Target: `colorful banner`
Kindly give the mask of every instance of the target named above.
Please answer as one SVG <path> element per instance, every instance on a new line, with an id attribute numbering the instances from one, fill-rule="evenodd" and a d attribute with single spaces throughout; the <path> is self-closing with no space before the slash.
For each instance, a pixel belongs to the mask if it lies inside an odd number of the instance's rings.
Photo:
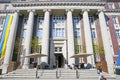
<path id="1" fill-rule="evenodd" d="M 6 17 L 6 21 L 5 22 L 3 31 L 0 43 L 0 56 L 2 53 L 2 49 L 4 41 L 5 33 L 6 35 L 6 30 L 10 16 L 8 14 Z"/>
<path id="2" fill-rule="evenodd" d="M 10 28 L 12 21 L 13 16 L 12 15 L 8 15 L 7 14 L 6 19 L 3 32 L 0 44 L 0 55 L 1 55 L 0 59 L 3 59 L 5 55 L 6 48 L 7 42 L 9 36 Z"/>

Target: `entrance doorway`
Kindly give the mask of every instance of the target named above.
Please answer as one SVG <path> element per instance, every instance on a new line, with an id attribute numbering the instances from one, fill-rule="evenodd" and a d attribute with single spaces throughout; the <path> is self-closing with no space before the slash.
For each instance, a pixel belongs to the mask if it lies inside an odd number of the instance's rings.
<path id="1" fill-rule="evenodd" d="M 64 58 L 62 54 L 56 53 L 55 56 L 56 67 L 61 68 L 65 67 L 64 66 Z"/>

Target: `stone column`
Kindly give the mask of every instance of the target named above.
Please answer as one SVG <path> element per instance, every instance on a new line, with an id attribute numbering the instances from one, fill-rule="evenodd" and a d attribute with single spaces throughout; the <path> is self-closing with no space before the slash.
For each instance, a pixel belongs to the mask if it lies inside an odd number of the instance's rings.
<path id="1" fill-rule="evenodd" d="M 17 29 L 19 17 L 18 11 L 15 11 L 14 15 L 13 16 L 13 20 L 11 26 L 9 35 L 7 43 L 6 51 L 5 55 L 4 60 L 2 71 L 2 73 L 7 73 L 8 65 L 9 67 L 9 62 L 11 61 L 14 47 L 15 40 Z"/>
<path id="2" fill-rule="evenodd" d="M 75 47 L 74 42 L 74 34 L 73 25 L 72 12 L 74 10 L 70 9 L 67 9 L 67 36 L 68 46 L 67 44 L 68 48 L 68 64 L 72 66 L 73 63 L 75 63 L 75 59 L 74 58 L 70 58 L 71 56 L 75 54 L 75 50 L 74 45 Z"/>
<path id="3" fill-rule="evenodd" d="M 107 27 L 106 23 L 105 16 L 104 12 L 102 10 L 98 12 L 100 13 L 98 14 L 100 23 L 101 32 L 103 43 L 105 55 L 106 61 L 107 63 L 108 71 L 110 74 L 114 74 L 113 67 L 113 61 L 114 63 L 113 58 L 113 54 L 112 56 L 113 52 L 111 48 L 112 48 L 110 45 L 110 41 L 108 36 Z"/>
<path id="4" fill-rule="evenodd" d="M 45 11 L 44 16 L 44 24 L 43 31 L 42 44 L 42 54 L 44 54 L 48 55 L 47 57 L 43 57 L 41 58 L 41 62 L 45 62 L 48 63 L 49 50 L 49 36 L 50 22 L 50 10 L 43 10 Z"/>
<path id="5" fill-rule="evenodd" d="M 91 32 L 90 26 L 89 22 L 88 11 L 86 8 L 84 11 L 83 9 L 83 18 L 84 30 L 85 34 L 84 32 L 85 36 L 86 49 L 86 53 L 89 54 L 93 54 L 93 55 L 92 55 L 88 57 L 87 58 L 87 63 L 89 63 L 93 65 L 93 67 L 95 63 L 94 60 L 94 56 L 93 49 L 92 43 Z"/>
<path id="6" fill-rule="evenodd" d="M 31 46 L 32 34 L 33 30 L 34 18 L 34 10 L 30 10 L 29 12 L 29 16 L 27 26 L 26 36 L 25 41 L 24 47 L 25 51 L 25 56 L 29 55 L 31 51 Z M 24 63 L 22 67 L 23 68 L 24 68 L 28 69 L 29 67 L 29 58 L 27 58 L 25 57 Z"/>

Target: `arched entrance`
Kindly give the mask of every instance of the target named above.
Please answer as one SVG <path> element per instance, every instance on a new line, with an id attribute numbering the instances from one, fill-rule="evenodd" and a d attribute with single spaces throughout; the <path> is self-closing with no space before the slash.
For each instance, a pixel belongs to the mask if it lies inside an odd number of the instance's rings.
<path id="1" fill-rule="evenodd" d="M 55 59 L 56 67 L 61 68 L 65 67 L 64 66 L 64 58 L 62 54 L 63 53 L 56 53 L 55 55 Z"/>

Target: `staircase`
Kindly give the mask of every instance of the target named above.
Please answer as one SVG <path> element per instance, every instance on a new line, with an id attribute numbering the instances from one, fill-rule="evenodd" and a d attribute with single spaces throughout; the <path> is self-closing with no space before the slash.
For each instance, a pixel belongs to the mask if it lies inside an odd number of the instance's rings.
<path id="1" fill-rule="evenodd" d="M 58 80 L 56 79 L 65 80 L 80 80 L 78 79 L 83 80 L 98 80 L 99 75 L 98 75 L 96 70 L 94 69 L 82 69 L 78 70 L 78 75 L 76 78 L 76 70 L 66 69 L 61 69 L 55 70 L 57 69 L 49 70 L 38 70 L 38 75 L 36 79 L 36 75 L 36 69 L 17 69 L 17 70 L 4 75 L 2 77 L 3 80 L 37 80 L 37 79 L 44 80 Z M 104 73 L 104 75 L 107 79 L 108 80 L 116 80 L 116 78 L 114 77 L 112 77 L 108 74 Z M 57 72 L 57 76 L 56 74 Z"/>

